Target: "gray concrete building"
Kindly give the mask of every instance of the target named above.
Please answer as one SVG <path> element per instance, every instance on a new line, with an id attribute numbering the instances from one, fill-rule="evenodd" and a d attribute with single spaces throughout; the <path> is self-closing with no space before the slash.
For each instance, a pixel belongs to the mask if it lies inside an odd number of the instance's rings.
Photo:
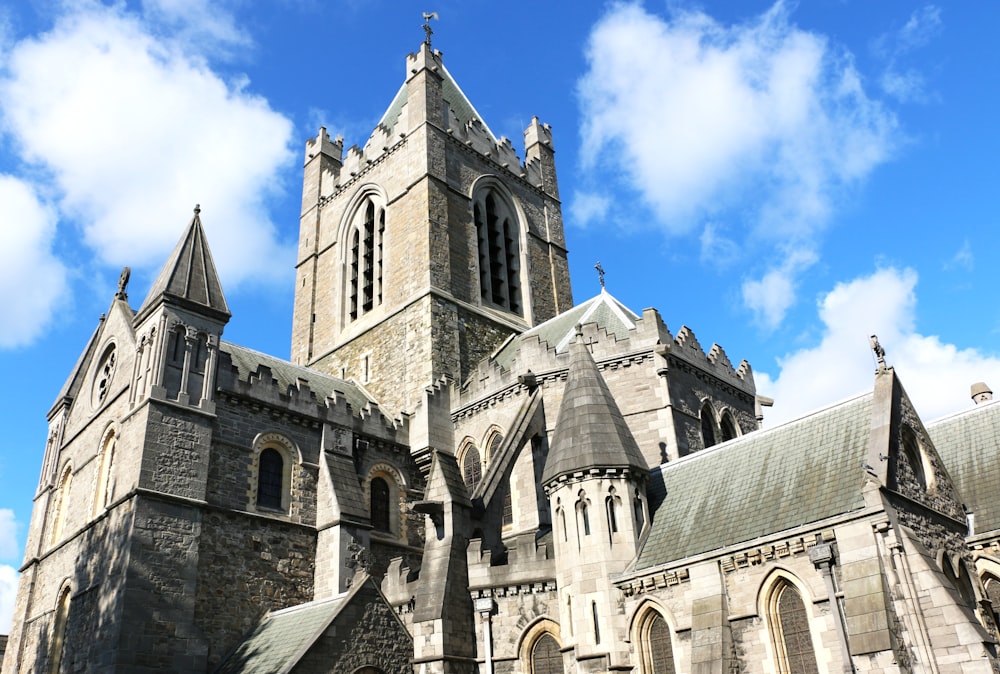
<path id="1" fill-rule="evenodd" d="M 759 430 L 761 405 L 749 363 L 733 364 L 717 343 L 705 349 L 686 325 L 671 331 L 654 308 L 635 313 L 607 291 L 573 304 L 550 128 L 535 118 L 525 131 L 523 153 L 492 133 L 429 43 L 405 59 L 404 82 L 366 143 L 347 149 L 323 130 L 307 142 L 290 361 L 224 341 L 230 313 L 197 210 L 143 302 L 133 310 L 124 278 L 48 414 L 49 430 L 3 672 L 311 672 L 448 674 L 998 672 L 996 610 L 1000 603 L 1000 411 L 983 385 L 973 391 L 979 406 L 930 426 L 919 418 L 896 372 L 881 360 L 869 392 L 773 429 Z"/>

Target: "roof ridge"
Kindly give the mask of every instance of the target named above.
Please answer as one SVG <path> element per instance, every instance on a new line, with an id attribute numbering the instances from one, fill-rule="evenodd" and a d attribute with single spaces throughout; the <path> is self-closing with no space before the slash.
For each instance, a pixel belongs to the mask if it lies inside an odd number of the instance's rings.
<path id="1" fill-rule="evenodd" d="M 827 413 L 874 395 L 874 391 L 866 391 L 821 408 L 816 409 L 771 428 L 759 429 L 717 444 L 705 449 L 696 451 L 678 459 L 660 464 L 650 470 L 670 468 L 682 464 L 687 464 L 699 459 L 706 458 L 743 443 L 766 437 L 773 434 L 799 425 L 814 417 Z"/>
<path id="2" fill-rule="evenodd" d="M 925 424 L 928 429 L 933 426 L 968 415 L 971 415 L 1000 403 L 1000 398 L 982 403 L 979 403 L 972 407 L 967 409 L 949 413 L 931 420 Z"/>

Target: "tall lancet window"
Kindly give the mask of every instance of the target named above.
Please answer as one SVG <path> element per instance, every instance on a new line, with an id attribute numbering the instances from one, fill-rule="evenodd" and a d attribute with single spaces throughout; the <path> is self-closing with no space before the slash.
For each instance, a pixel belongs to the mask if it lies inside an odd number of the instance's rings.
<path id="1" fill-rule="evenodd" d="M 473 206 L 474 217 L 478 239 L 480 287 L 482 302 L 495 305 L 514 313 L 522 313 L 522 302 L 520 276 L 520 229 L 514 210 L 496 190 L 484 189 L 475 196 Z"/>
<path id="2" fill-rule="evenodd" d="M 377 204 L 372 197 L 367 197 L 356 212 L 348 234 L 350 247 L 349 280 L 349 296 L 350 318 L 354 320 L 373 310 L 377 306 L 381 305 L 383 296 L 383 244 L 385 228 L 385 209 Z"/>

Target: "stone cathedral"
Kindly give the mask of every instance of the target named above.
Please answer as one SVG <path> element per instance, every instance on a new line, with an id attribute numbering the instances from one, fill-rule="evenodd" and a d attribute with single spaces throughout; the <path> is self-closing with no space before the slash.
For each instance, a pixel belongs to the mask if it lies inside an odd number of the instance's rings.
<path id="1" fill-rule="evenodd" d="M 127 274 L 47 415 L 49 428 L 3 673 L 266 672 L 369 674 L 998 673 L 997 623 L 1000 595 L 1000 409 L 982 384 L 969 411 L 934 423 L 922 421 L 881 349 L 869 392 L 778 427 L 760 430 L 762 405 L 748 362 L 734 364 L 717 343 L 705 349 L 688 326 L 670 330 L 654 308 L 635 313 L 605 290 L 576 304 L 572 296 L 551 129 L 535 118 L 524 132 L 523 150 L 492 132 L 428 42 L 406 58 L 404 81 L 366 143 L 346 149 L 323 130 L 306 144 L 290 361 L 223 340 L 230 313 L 198 209 L 138 309 L 128 300 Z"/>

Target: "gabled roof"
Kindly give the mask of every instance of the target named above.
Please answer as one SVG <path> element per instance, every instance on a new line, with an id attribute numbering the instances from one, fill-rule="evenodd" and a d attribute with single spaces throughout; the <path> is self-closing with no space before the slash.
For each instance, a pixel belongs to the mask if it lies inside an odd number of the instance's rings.
<path id="1" fill-rule="evenodd" d="M 662 466 L 651 473 L 648 496 L 655 511 L 650 532 L 638 556 L 637 569 L 643 569 L 747 541 L 863 508 L 864 465 L 870 444 L 873 392 L 858 397 L 772 429 L 754 432 Z"/>
<path id="2" fill-rule="evenodd" d="M 350 593 L 345 593 L 331 599 L 311 602 L 272 613 L 264 618 L 217 670 L 215 674 L 276 674 L 290 671 L 331 623 L 348 600 Z"/>
<path id="3" fill-rule="evenodd" d="M 630 468 L 646 473 L 646 462 L 606 383 L 582 338 L 582 332 L 578 329 L 574 340 L 570 346 L 570 359 L 564 393 L 553 438 L 542 474 L 542 483 L 547 483 L 561 476 L 594 468 Z"/>
<path id="4" fill-rule="evenodd" d="M 625 338 L 635 325 L 640 316 L 627 307 L 602 288 L 600 294 L 542 323 L 510 340 L 495 353 L 492 359 L 503 368 L 509 370 L 521 347 L 526 340 L 536 337 L 558 352 L 564 352 L 575 335 L 575 326 L 579 324 L 595 323 L 609 334 L 621 339 Z"/>
<path id="5" fill-rule="evenodd" d="M 1000 399 L 993 402 L 982 404 L 968 411 L 941 419 L 927 425 L 927 430 L 934 445 L 966 506 L 975 515 L 974 532 L 979 533 L 1000 529 L 1000 433 Z"/>
<path id="6" fill-rule="evenodd" d="M 246 381 L 250 374 L 257 372 L 260 366 L 268 368 L 277 383 L 280 392 L 285 393 L 290 386 L 297 386 L 299 380 L 306 382 L 319 403 L 329 397 L 343 397 L 356 413 L 376 402 L 354 383 L 309 368 L 296 365 L 284 360 L 235 344 L 220 340 L 220 351 L 229 355 L 233 366 L 237 369 L 238 378 L 242 381 Z"/>
<path id="7" fill-rule="evenodd" d="M 458 120 L 463 126 L 468 124 L 474 120 L 478 120 L 496 143 L 498 138 L 489 128 L 484 119 L 478 112 L 464 93 L 446 67 L 441 62 L 439 72 L 442 78 L 442 96 L 453 112 Z M 408 93 L 407 84 L 404 82 L 380 120 L 379 125 L 385 127 L 391 135 L 394 131 L 403 107 L 407 103 Z"/>
<path id="8" fill-rule="evenodd" d="M 225 320 L 231 317 L 200 219 L 200 207 L 196 206 L 193 218 L 151 288 L 138 313 L 139 317 L 148 312 L 161 297 L 172 300 L 195 311 L 206 312 Z"/>

